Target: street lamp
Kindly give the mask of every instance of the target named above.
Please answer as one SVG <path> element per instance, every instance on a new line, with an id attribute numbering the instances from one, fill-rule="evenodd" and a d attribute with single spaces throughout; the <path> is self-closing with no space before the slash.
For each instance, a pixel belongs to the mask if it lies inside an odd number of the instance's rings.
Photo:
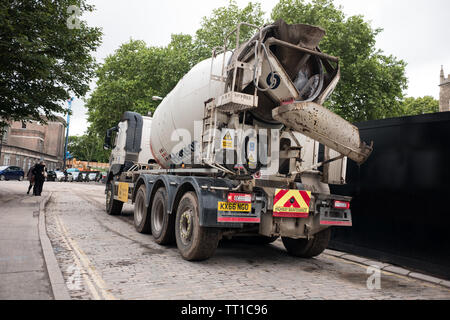
<path id="1" fill-rule="evenodd" d="M 66 168 L 66 163 L 68 143 L 69 131 L 70 119 L 70 115 L 73 99 L 74 101 L 74 97 L 73 97 L 68 100 L 68 107 L 67 122 L 66 135 L 64 153 L 64 159 L 63 170 L 67 169 Z"/>

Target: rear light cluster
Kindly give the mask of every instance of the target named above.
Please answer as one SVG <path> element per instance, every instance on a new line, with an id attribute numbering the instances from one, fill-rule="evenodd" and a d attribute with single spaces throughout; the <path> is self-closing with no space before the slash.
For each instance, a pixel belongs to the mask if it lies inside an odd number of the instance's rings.
<path id="1" fill-rule="evenodd" d="M 235 203 L 251 203 L 252 201 L 252 196 L 253 195 L 249 194 L 231 193 L 229 194 L 228 195 L 228 202 Z"/>
<path id="2" fill-rule="evenodd" d="M 334 203 L 333 207 L 336 209 L 340 209 L 345 210 L 350 209 L 350 203 L 345 201 L 334 201 Z"/>

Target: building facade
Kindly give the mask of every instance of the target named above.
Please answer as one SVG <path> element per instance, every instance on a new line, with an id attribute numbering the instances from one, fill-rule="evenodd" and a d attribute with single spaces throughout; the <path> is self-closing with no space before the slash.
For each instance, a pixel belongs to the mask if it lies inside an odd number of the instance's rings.
<path id="1" fill-rule="evenodd" d="M 440 79 L 440 86 L 439 84 L 440 90 L 440 97 L 439 102 L 440 108 L 440 112 L 446 112 L 450 111 L 450 73 L 446 79 L 445 76 L 443 66 L 441 66 Z"/>
<path id="2" fill-rule="evenodd" d="M 25 173 L 33 166 L 35 162 L 41 161 L 45 161 L 48 170 L 55 170 L 63 167 L 63 162 L 65 138 L 65 122 L 63 118 L 58 117 L 57 121 L 49 121 L 46 126 L 35 121 L 21 122 L 13 122 L 8 125 L 4 131 L 0 147 L 0 165 L 12 165 L 20 167 L 24 169 Z"/>

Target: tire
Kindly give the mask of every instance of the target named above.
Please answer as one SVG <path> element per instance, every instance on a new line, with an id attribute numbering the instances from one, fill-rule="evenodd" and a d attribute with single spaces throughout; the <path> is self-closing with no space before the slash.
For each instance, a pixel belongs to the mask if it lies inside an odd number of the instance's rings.
<path id="1" fill-rule="evenodd" d="M 21 181 L 23 181 L 24 177 L 22 176 L 20 176 L 18 180 Z"/>
<path id="2" fill-rule="evenodd" d="M 196 194 L 193 192 L 187 192 L 181 199 L 178 206 L 175 223 L 175 231 L 177 247 L 183 259 L 190 261 L 201 261 L 210 258 L 214 253 L 218 244 L 220 236 L 220 230 L 213 228 L 200 227 L 198 200 Z"/>
<path id="3" fill-rule="evenodd" d="M 106 211 L 108 214 L 113 216 L 120 215 L 122 211 L 123 203 L 123 202 L 114 199 L 114 194 L 113 189 L 114 191 L 114 181 L 109 181 L 108 186 L 106 194 Z"/>
<path id="4" fill-rule="evenodd" d="M 4 175 L 0 175 L 0 181 L 5 181 L 6 179 Z"/>
<path id="5" fill-rule="evenodd" d="M 165 245 L 170 244 L 175 242 L 174 227 L 174 214 L 167 214 L 167 200 L 168 198 L 166 189 L 164 187 L 160 187 L 156 192 L 153 198 L 151 209 L 151 232 L 154 238 L 155 242 L 161 245 Z"/>
<path id="6" fill-rule="evenodd" d="M 139 233 L 147 234 L 151 233 L 151 228 L 150 219 L 151 213 L 149 209 L 146 205 L 146 190 L 145 185 L 141 185 L 136 195 L 134 209 L 134 225 L 136 229 Z"/>
<path id="7" fill-rule="evenodd" d="M 331 229 L 329 228 L 322 231 L 315 235 L 314 238 L 309 240 L 305 239 L 294 239 L 282 237 L 283 244 L 290 255 L 298 257 L 307 258 L 311 258 L 320 255 L 328 246 L 331 234 Z"/>

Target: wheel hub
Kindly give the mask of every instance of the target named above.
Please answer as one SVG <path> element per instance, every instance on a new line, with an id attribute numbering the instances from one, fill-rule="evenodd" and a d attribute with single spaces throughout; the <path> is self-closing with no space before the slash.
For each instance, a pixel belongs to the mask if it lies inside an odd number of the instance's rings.
<path id="1" fill-rule="evenodd" d="M 191 241 L 192 233 L 192 210 L 187 210 L 181 215 L 180 224 L 180 234 L 182 242 L 186 245 L 187 244 Z"/>

